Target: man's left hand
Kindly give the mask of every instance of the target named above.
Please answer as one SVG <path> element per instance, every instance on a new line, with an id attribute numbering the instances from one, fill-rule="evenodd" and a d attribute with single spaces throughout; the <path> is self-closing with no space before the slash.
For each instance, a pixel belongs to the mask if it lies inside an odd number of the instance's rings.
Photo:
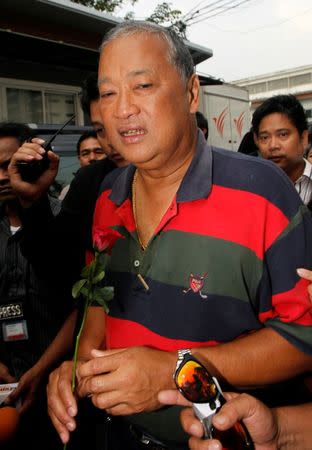
<path id="1" fill-rule="evenodd" d="M 6 403 L 9 404 L 13 404 L 19 399 L 21 399 L 21 406 L 17 408 L 22 415 L 34 402 L 36 398 L 39 387 L 42 381 L 43 373 L 42 374 L 37 371 L 33 367 L 23 374 L 18 383 L 17 387 L 8 397 Z"/>
<path id="2" fill-rule="evenodd" d="M 176 362 L 176 354 L 144 347 L 133 347 L 126 349 L 110 350 L 104 351 L 92 350 L 93 359 L 81 365 L 77 371 L 79 397 L 90 396 L 94 405 L 100 409 L 104 409 L 112 415 L 125 415 L 158 409 L 161 405 L 157 397 L 160 390 L 173 388 L 174 384 L 172 375 L 174 371 Z"/>

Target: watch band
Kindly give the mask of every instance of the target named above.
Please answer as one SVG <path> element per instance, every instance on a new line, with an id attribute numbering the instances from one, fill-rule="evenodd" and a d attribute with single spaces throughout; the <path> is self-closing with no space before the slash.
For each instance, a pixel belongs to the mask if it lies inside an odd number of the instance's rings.
<path id="1" fill-rule="evenodd" d="M 175 370 L 173 376 L 174 378 L 175 376 L 175 374 L 181 364 L 183 360 L 185 355 L 190 355 L 192 354 L 191 349 L 179 349 L 177 353 L 178 353 L 178 356 Z"/>

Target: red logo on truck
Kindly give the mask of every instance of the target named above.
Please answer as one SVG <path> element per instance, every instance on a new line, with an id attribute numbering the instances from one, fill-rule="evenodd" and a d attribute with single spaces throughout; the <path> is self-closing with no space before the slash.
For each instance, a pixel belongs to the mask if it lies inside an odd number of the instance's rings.
<path id="1" fill-rule="evenodd" d="M 228 113 L 228 107 L 226 107 L 221 113 L 219 116 L 213 118 L 214 121 L 218 132 L 221 137 L 222 139 L 223 137 L 225 121 L 225 118 Z"/>
<path id="2" fill-rule="evenodd" d="M 237 117 L 239 118 L 234 118 L 234 123 L 238 134 L 240 138 L 242 137 L 242 133 L 243 125 L 244 120 L 245 112 L 243 112 Z"/>

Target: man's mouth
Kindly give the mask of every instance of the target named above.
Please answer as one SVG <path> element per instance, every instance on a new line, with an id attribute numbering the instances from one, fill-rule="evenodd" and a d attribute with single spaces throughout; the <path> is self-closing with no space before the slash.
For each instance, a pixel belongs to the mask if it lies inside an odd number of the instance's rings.
<path id="1" fill-rule="evenodd" d="M 123 137 L 127 137 L 140 136 L 144 135 L 146 133 L 144 129 L 140 128 L 133 128 L 131 129 L 125 130 L 121 130 L 120 133 Z"/>

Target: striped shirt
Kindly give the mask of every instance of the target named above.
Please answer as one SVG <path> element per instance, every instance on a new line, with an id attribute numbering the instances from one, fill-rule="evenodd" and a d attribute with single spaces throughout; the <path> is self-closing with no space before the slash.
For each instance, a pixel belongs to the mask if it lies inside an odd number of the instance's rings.
<path id="1" fill-rule="evenodd" d="M 131 187 L 135 168 L 131 166 L 112 173 L 103 182 L 94 217 L 94 227 L 103 229 L 114 228 L 123 236 L 115 243 L 107 270 L 109 284 L 114 285 L 115 293 L 107 319 L 106 330 L 107 348 L 116 348 L 143 345 L 169 351 L 180 348 L 213 345 L 230 341 L 254 330 L 271 327 L 302 351 L 312 354 L 311 305 L 307 291 L 307 282 L 299 278 L 296 272 L 297 267 L 312 268 L 312 222 L 309 211 L 301 202 L 292 184 L 284 173 L 271 162 L 207 146 L 200 134 L 195 156 L 168 210 L 161 221 L 145 251 L 140 248 L 132 210 Z M 148 290 L 141 283 L 138 274 L 146 281 Z"/>

